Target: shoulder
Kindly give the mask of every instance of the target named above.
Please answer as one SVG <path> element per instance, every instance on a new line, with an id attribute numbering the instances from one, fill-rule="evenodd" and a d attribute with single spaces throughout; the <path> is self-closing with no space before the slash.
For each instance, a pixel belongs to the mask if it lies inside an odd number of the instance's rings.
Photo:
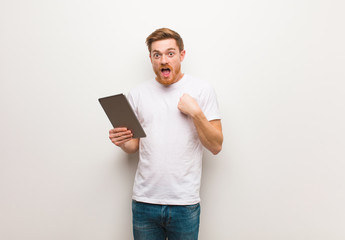
<path id="1" fill-rule="evenodd" d="M 137 85 L 130 90 L 128 94 L 130 96 L 136 97 L 142 95 L 140 94 L 145 94 L 151 87 L 152 89 L 153 84 L 151 83 L 153 83 L 152 79 L 150 80 L 146 80 L 143 82 Z"/>
<path id="2" fill-rule="evenodd" d="M 196 77 L 190 75 L 186 75 L 186 77 L 189 87 L 196 89 L 201 92 L 209 92 L 209 91 L 213 92 L 214 90 L 212 84 L 211 85 L 210 81 Z"/>

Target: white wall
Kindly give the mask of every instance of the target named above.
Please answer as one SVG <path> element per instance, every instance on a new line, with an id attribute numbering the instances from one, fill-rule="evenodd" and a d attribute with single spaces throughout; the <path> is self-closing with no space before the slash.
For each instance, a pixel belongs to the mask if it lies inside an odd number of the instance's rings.
<path id="1" fill-rule="evenodd" d="M 223 151 L 216 157 L 205 154 L 202 184 L 202 219 L 200 239 L 235 240 L 336 240 L 345 239 L 345 137 L 345 61 L 344 2 L 340 0 L 310 0 L 174 1 L 166 2 L 162 1 L 56 0 L 1 0 L 0 5 L 0 142 L 0 240 L 32 240 L 89 240 L 132 239 L 130 197 L 138 156 L 127 156 L 108 141 L 109 122 L 97 101 L 99 97 L 127 91 L 138 83 L 153 76 L 145 43 L 146 36 L 159 27 L 169 27 L 179 32 L 184 39 L 187 52 L 183 67 L 184 72 L 209 80 L 215 87 L 223 116 L 222 120 L 225 137 Z"/>

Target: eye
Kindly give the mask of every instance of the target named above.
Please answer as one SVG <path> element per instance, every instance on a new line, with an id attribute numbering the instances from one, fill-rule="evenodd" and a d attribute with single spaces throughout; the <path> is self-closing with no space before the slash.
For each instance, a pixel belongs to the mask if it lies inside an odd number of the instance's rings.
<path id="1" fill-rule="evenodd" d="M 174 56 L 175 53 L 173 52 L 169 52 L 168 55 L 170 57 Z"/>
<path id="2" fill-rule="evenodd" d="M 160 54 L 158 53 L 154 53 L 153 56 L 154 58 L 158 59 L 160 56 Z"/>

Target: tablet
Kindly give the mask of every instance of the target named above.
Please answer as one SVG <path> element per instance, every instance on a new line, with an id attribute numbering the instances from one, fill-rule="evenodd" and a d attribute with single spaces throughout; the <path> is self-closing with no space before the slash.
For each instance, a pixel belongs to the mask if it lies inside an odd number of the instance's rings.
<path id="1" fill-rule="evenodd" d="M 147 137 L 141 125 L 134 112 L 125 95 L 121 94 L 100 98 L 98 99 L 102 107 L 111 123 L 114 128 L 121 127 L 125 127 L 133 132 L 133 138 L 138 138 Z"/>

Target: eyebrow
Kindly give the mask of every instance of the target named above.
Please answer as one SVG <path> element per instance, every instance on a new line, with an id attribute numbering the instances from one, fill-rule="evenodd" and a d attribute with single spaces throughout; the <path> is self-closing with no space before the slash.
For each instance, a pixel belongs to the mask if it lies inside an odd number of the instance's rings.
<path id="1" fill-rule="evenodd" d="M 176 51 L 176 49 L 174 48 L 169 48 L 165 51 L 171 51 L 172 50 Z M 158 50 L 154 50 L 151 52 L 156 53 L 154 52 L 160 53 L 160 51 Z"/>

